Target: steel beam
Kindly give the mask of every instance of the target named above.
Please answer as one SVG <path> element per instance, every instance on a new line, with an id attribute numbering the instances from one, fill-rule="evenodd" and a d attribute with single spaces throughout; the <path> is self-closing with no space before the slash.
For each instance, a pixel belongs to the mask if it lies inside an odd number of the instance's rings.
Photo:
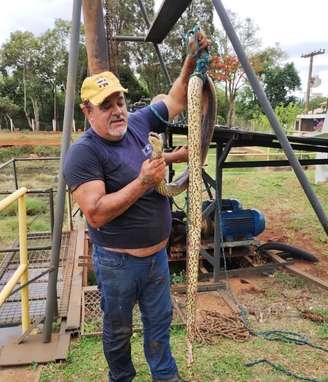
<path id="1" fill-rule="evenodd" d="M 81 0 L 74 0 L 73 6 L 72 23 L 72 27 L 70 45 L 66 90 L 65 105 L 61 151 L 58 186 L 56 209 L 52 239 L 52 246 L 50 267 L 55 269 L 49 276 L 47 296 L 46 315 L 43 334 L 43 342 L 47 343 L 51 341 L 52 328 L 52 324 L 57 304 L 57 282 L 62 230 L 65 202 L 66 187 L 63 175 L 64 158 L 70 144 L 73 118 L 74 112 L 74 107 L 76 80 L 78 63 L 79 43 L 80 29 L 81 7 Z M 94 2 L 90 1 L 87 3 L 91 4 Z"/>
<path id="2" fill-rule="evenodd" d="M 191 0 L 164 0 L 157 14 L 155 19 L 151 25 L 146 37 L 146 41 L 152 42 L 157 44 L 162 42 L 167 35 L 178 20 L 182 14 L 191 2 Z"/>
<path id="3" fill-rule="evenodd" d="M 262 167 L 271 167 L 290 166 L 290 162 L 286 160 L 270 160 L 266 161 L 255 161 L 233 162 L 226 162 L 222 164 L 222 168 L 239 168 Z M 302 166 L 313 165 L 317 165 L 328 164 L 328 159 L 303 159 L 305 160 L 300 159 L 299 161 Z"/>
<path id="4" fill-rule="evenodd" d="M 297 159 L 289 142 L 283 130 L 280 125 L 278 120 L 266 95 L 251 65 L 228 16 L 221 0 L 213 0 L 213 3 L 220 18 L 223 26 L 227 34 L 242 66 L 255 93 L 261 105 L 263 110 L 268 118 L 271 125 L 298 179 L 324 230 L 328 235 L 328 218 L 319 200 L 313 190 L 303 170 L 301 165 Z"/>

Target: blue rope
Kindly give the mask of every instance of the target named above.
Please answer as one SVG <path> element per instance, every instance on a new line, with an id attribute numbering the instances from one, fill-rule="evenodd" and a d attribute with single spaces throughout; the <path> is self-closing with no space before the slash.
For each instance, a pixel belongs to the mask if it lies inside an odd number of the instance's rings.
<path id="1" fill-rule="evenodd" d="M 294 378 L 300 380 L 312 382 L 328 382 L 328 378 L 326 378 L 318 380 L 318 379 L 305 376 L 296 374 L 292 372 L 284 367 L 274 363 L 266 359 L 259 359 L 245 363 L 246 368 L 247 367 L 251 367 L 262 363 L 270 365 L 274 369 L 283 373 L 286 375 Z"/>
<path id="2" fill-rule="evenodd" d="M 224 263 L 224 269 L 228 292 L 239 309 L 240 317 L 250 334 L 271 341 L 279 341 L 302 346 L 305 345 L 328 353 L 328 349 L 310 342 L 308 338 L 298 333 L 287 331 L 279 330 L 257 331 L 252 328 L 248 319 L 248 313 L 244 306 L 240 304 L 237 298 L 230 287 L 229 277 L 227 271 L 227 266 L 222 237 L 223 237 L 222 227 L 219 223 L 220 237 L 220 244 L 219 242 L 220 251 L 222 255 Z M 276 370 L 300 380 L 314 382 L 328 382 L 328 379 L 318 379 L 296 374 L 284 367 L 276 364 L 266 359 L 260 359 L 256 360 L 252 360 L 245 363 L 245 367 L 251 367 L 261 363 L 265 363 L 276 369 Z M 217 203 L 218 212 L 220 217 L 220 207 Z"/>
<path id="3" fill-rule="evenodd" d="M 200 78 L 205 82 L 206 78 L 206 74 L 208 69 L 210 59 L 210 55 L 209 54 L 208 49 L 203 49 L 199 47 L 199 43 L 196 34 L 201 31 L 200 27 L 196 25 L 193 29 L 187 32 L 185 40 L 186 42 L 186 46 L 188 46 L 188 43 L 191 36 L 193 36 L 196 49 L 195 53 L 191 56 L 196 60 L 196 64 L 195 69 L 193 73 L 190 77 L 194 76 L 198 76 Z"/>

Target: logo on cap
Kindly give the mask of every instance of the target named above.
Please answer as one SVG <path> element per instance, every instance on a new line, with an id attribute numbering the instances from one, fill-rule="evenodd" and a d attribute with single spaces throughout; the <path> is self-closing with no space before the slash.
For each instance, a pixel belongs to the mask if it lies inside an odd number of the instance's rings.
<path id="1" fill-rule="evenodd" d="M 99 88 L 104 88 L 110 85 L 109 84 L 109 83 L 107 79 L 105 78 L 100 78 L 96 80 L 96 82 Z"/>

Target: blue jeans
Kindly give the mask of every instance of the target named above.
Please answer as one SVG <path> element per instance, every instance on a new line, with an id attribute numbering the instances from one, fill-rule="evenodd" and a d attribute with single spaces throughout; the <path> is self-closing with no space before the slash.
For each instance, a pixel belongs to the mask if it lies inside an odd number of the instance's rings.
<path id="1" fill-rule="evenodd" d="M 132 311 L 134 306 L 138 301 L 144 330 L 144 352 L 154 380 L 168 380 L 177 374 L 177 366 L 171 353 L 169 341 L 169 331 L 172 318 L 172 307 L 170 293 L 170 281 L 166 249 L 164 249 L 150 256 L 144 257 L 137 257 L 108 250 L 94 245 L 93 258 L 98 287 L 101 292 L 101 307 L 104 313 L 103 324 L 103 341 L 104 353 L 109 366 L 109 382 L 131 382 L 136 374 L 131 358 L 131 351 L 130 338 L 132 334 Z"/>

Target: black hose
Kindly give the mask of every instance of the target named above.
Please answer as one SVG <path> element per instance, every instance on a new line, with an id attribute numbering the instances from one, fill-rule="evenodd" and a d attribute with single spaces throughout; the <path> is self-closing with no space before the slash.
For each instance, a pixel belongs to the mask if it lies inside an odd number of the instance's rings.
<path id="1" fill-rule="evenodd" d="M 257 250 L 258 252 L 262 253 L 269 250 L 274 250 L 281 251 L 283 252 L 282 256 L 286 256 L 287 255 L 290 257 L 315 263 L 319 261 L 318 258 L 311 254 L 301 249 L 283 243 L 275 242 L 268 242 L 258 247 Z"/>

